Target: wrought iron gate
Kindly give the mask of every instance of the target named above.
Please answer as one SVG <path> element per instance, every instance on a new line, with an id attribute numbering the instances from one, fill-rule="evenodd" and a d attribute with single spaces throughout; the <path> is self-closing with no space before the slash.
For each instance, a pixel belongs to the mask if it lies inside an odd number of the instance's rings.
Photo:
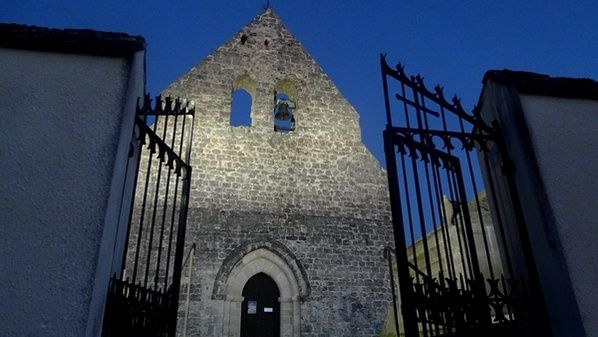
<path id="1" fill-rule="evenodd" d="M 152 336 L 171 337 L 175 336 L 185 237 L 186 223 L 191 176 L 190 156 L 195 111 L 189 104 L 177 99 L 157 97 L 153 108 L 150 97 L 146 94 L 142 106 L 138 103 L 134 137 L 131 145 L 130 160 L 135 162 L 136 172 L 127 233 L 124 249 L 122 268 L 111 278 L 106 307 L 103 332 L 104 336 L 148 337 Z"/>
<path id="2" fill-rule="evenodd" d="M 393 70 L 382 55 L 381 62 L 387 121 L 384 138 L 395 240 L 397 268 L 404 333 L 407 337 L 426 336 L 496 336 L 500 335 L 545 336 L 543 308 L 528 240 L 520 215 L 516 189 L 512 182 L 508 168 L 509 161 L 502 146 L 500 131 L 497 125 L 487 125 L 476 112 L 469 114 L 462 107 L 457 96 L 450 103 L 444 98 L 442 88 L 437 86 L 433 92 L 426 88 L 422 76 L 408 77 L 400 64 Z M 496 210 L 491 216 L 489 206 Z M 402 111 L 394 116 L 393 111 Z"/>

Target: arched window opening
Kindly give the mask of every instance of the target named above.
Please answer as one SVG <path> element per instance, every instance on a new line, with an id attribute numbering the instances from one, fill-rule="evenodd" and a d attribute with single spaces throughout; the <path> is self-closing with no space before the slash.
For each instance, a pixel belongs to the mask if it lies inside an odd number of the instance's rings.
<path id="1" fill-rule="evenodd" d="M 297 106 L 296 102 L 297 96 L 297 89 L 292 81 L 285 79 L 277 83 L 274 88 L 274 110 L 273 108 L 274 130 L 277 132 L 287 133 L 291 131 L 295 131 L 297 126 L 296 123 L 296 112 Z"/>
<path id="2" fill-rule="evenodd" d="M 231 89 L 231 103 L 230 126 L 240 126 L 251 127 L 252 99 L 256 92 L 256 83 L 246 74 L 239 76 L 233 81 Z"/>
<path id="3" fill-rule="evenodd" d="M 242 89 L 238 89 L 233 92 L 232 97 L 230 123 L 231 126 L 244 126 L 251 127 L 251 117 L 252 97 L 246 90 Z"/>

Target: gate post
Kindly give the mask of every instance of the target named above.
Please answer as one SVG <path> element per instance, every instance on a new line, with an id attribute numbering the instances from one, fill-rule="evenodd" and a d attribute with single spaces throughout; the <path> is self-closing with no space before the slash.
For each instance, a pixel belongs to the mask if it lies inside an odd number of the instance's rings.
<path id="1" fill-rule="evenodd" d="M 404 281 L 410 280 L 407 260 L 407 250 L 403 224 L 403 218 L 399 187 L 399 181 L 397 173 L 397 166 L 395 154 L 395 146 L 392 139 L 392 135 L 387 128 L 383 133 L 389 189 L 394 237 L 397 263 L 397 271 L 399 278 L 399 286 L 401 297 L 401 309 L 403 316 L 404 328 L 406 337 L 419 337 L 418 331 L 415 308 L 413 304 L 413 292 L 412 285 Z"/>

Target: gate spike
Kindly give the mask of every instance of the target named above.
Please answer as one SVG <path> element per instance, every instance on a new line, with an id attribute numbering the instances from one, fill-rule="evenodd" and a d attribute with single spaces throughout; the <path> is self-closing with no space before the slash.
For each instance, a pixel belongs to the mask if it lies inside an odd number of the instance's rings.
<path id="1" fill-rule="evenodd" d="M 152 100 L 149 94 L 145 94 L 144 97 L 144 102 L 142 108 L 145 111 L 151 110 L 151 106 Z"/>
<path id="2" fill-rule="evenodd" d="M 162 106 L 162 99 L 161 95 L 157 95 L 155 98 L 155 100 L 154 114 L 158 114 L 159 112 L 163 111 Z"/>
<path id="3" fill-rule="evenodd" d="M 181 160 L 178 158 L 176 158 L 175 163 L 175 174 L 180 177 L 181 175 Z"/>
<path id="4" fill-rule="evenodd" d="M 176 98 L 174 101 L 174 108 L 173 110 L 175 114 L 180 114 L 181 112 L 181 102 L 179 98 Z"/>
<path id="5" fill-rule="evenodd" d="M 157 159 L 161 160 L 160 161 L 160 163 L 163 163 L 165 161 L 166 147 L 164 145 L 160 144 L 158 144 L 159 153 L 158 154 Z"/>
<path id="6" fill-rule="evenodd" d="M 173 164 L 175 157 L 174 153 L 170 152 L 168 152 L 168 157 L 167 166 L 169 169 L 173 169 Z"/>
<path id="7" fill-rule="evenodd" d="M 144 128 L 142 127 L 140 127 L 139 130 L 139 135 L 137 136 L 137 140 L 139 140 L 141 145 L 142 146 L 146 144 L 146 142 L 145 137 L 146 139 L 146 133 Z"/>
<path id="8" fill-rule="evenodd" d="M 149 149 L 151 154 L 155 153 L 156 151 L 155 147 L 156 145 L 156 140 L 150 136 L 149 138 L 149 142 L 148 149 Z"/>
<path id="9" fill-rule="evenodd" d="M 171 96 L 170 95 L 165 98 L 165 105 L 164 110 L 167 114 L 171 114 L 173 112 L 172 105 L 173 100 Z"/>
<path id="10" fill-rule="evenodd" d="M 461 105 L 461 102 L 459 97 L 455 95 L 452 100 L 455 107 L 459 110 L 464 112 L 464 110 Z"/>
<path id="11" fill-rule="evenodd" d="M 417 74 L 415 77 L 416 82 L 420 88 L 425 88 L 424 79 L 420 74 Z"/>

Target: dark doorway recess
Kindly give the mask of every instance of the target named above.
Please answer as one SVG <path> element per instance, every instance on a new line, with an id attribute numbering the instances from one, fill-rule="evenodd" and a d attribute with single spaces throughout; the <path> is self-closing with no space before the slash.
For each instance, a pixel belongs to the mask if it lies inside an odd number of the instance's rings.
<path id="1" fill-rule="evenodd" d="M 242 293 L 244 300 L 242 304 L 241 337 L 280 337 L 280 304 L 278 299 L 280 295 L 279 290 L 275 282 L 267 275 L 263 273 L 259 273 L 248 280 L 244 288 Z"/>

